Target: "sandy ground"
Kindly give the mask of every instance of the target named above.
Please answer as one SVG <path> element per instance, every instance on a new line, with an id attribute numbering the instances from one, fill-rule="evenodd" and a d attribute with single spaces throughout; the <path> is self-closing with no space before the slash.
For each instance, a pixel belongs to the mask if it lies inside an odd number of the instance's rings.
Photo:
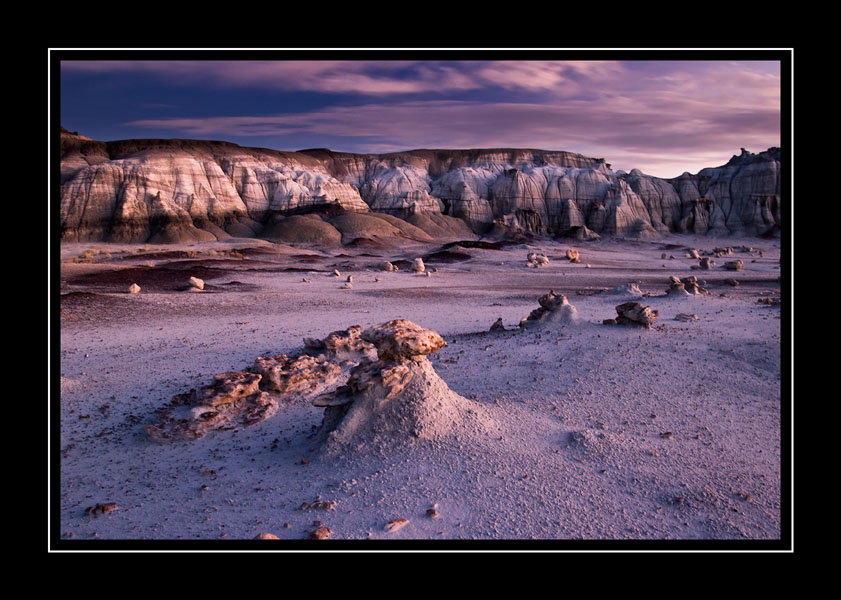
<path id="1" fill-rule="evenodd" d="M 653 240 L 607 240 L 573 243 L 539 242 L 494 248 L 451 248 L 426 260 L 432 276 L 374 270 L 383 257 L 395 261 L 434 254 L 441 246 L 343 248 L 337 255 L 243 239 L 186 247 L 61 244 L 60 284 L 51 291 L 53 353 L 50 369 L 50 545 L 56 549 L 126 548 L 153 548 L 163 540 L 176 548 L 387 549 L 396 548 L 469 549 L 514 543 L 525 549 L 577 548 L 585 539 L 617 542 L 662 541 L 669 550 L 699 540 L 749 544 L 738 548 L 788 548 L 791 535 L 791 417 L 788 297 L 778 306 L 758 302 L 785 293 L 780 240 L 670 237 Z M 172 396 L 209 383 L 215 373 L 247 369 L 259 355 L 301 352 L 303 337 L 318 338 L 355 324 L 367 326 L 397 318 L 407 319 L 442 334 L 448 346 L 429 356 L 435 369 L 452 390 L 471 401 L 482 427 L 456 427 L 435 443 L 408 439 L 326 455 L 312 444 L 324 410 L 304 401 L 287 401 L 274 417 L 247 428 L 214 432 L 196 441 L 158 444 L 144 430 Z M 517 326 L 550 288 L 567 296 L 578 312 L 579 323 L 522 330 Z M 660 312 L 651 330 L 603 325 L 630 296 L 602 291 L 636 281 L 645 304 Z M 710 294 L 675 299 L 664 295 L 670 276 L 698 275 Z M 731 246 L 735 256 L 717 259 L 712 270 L 694 270 L 686 248 L 710 249 Z M 543 250 L 551 259 L 547 267 L 527 268 L 525 254 Z M 327 540 L 308 540 L 318 520 L 331 531 Z M 114 511 L 91 515 L 85 510 L 100 503 L 116 503 Z M 188 291 L 191 274 L 206 280 L 205 291 Z M 581 251 L 580 265 L 563 258 L 571 246 Z M 723 262 L 740 258 L 743 271 L 725 271 Z M 249 542 L 260 533 L 271 533 L 281 541 Z M 409 521 L 398 530 L 385 528 L 396 517 Z M 695 321 L 674 320 L 679 313 L 698 315 Z M 487 331 L 501 317 L 506 331 Z M 133 281 L 142 286 L 139 295 L 126 292 Z M 353 276 L 353 289 L 341 289 L 348 275 Z"/>

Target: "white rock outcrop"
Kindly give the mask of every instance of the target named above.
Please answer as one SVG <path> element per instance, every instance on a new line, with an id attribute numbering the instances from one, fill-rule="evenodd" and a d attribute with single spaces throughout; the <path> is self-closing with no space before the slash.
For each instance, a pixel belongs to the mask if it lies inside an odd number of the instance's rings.
<path id="1" fill-rule="evenodd" d="M 651 237 L 670 232 L 722 235 L 734 233 L 757 235 L 778 230 L 782 219 L 780 148 L 734 156 L 726 165 L 666 180 L 648 176 L 639 171 L 613 172 L 605 161 L 567 152 L 518 149 L 459 150 L 422 150 L 382 155 L 360 155 L 320 150 L 289 152 L 244 148 L 230 143 L 187 140 L 128 140 L 117 142 L 99 142 L 62 132 L 60 223 L 62 240 L 76 241 L 149 242 L 206 241 L 232 236 L 277 236 L 278 218 L 310 211 L 330 211 L 383 214 L 428 230 L 428 235 L 466 234 L 446 218 L 459 220 L 475 234 L 520 232 L 591 239 L 601 235 Z M 305 223 L 310 229 L 323 224 Z M 343 234 L 342 243 L 353 240 Z"/>

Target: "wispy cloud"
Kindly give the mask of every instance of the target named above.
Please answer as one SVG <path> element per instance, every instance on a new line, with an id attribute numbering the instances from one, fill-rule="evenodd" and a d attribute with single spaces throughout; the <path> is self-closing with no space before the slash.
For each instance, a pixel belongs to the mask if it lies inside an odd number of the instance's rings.
<path id="1" fill-rule="evenodd" d="M 780 64 L 771 62 L 678 61 L 321 61 L 96 61 L 62 62 L 62 70 L 71 73 L 141 73 L 168 84 L 194 88 L 211 97 L 214 90 L 251 88 L 344 95 L 340 104 L 310 110 L 255 114 L 248 111 L 201 118 L 186 113 L 176 118 L 133 118 L 123 125 L 176 136 L 237 140 L 260 139 L 260 143 L 284 149 L 283 139 L 335 140 L 337 150 L 376 151 L 388 149 L 480 147 L 525 147 L 568 150 L 605 158 L 619 168 L 640 168 L 659 175 L 681 163 L 688 170 L 710 166 L 711 156 L 726 160 L 742 146 L 757 151 L 780 143 Z"/>
<path id="2" fill-rule="evenodd" d="M 569 101 L 559 104 L 473 102 L 465 101 L 428 101 L 389 103 L 373 103 L 350 107 L 334 107 L 305 113 L 261 116 L 227 116 L 210 118 L 150 119 L 128 123 L 136 127 L 171 131 L 183 136 L 233 138 L 247 136 L 276 137 L 304 133 L 341 138 L 358 151 L 374 151 L 378 148 L 421 148 L 526 147 L 565 150 L 600 156 L 629 168 L 645 169 L 670 157 L 685 162 L 695 156 L 707 157 L 710 152 L 728 156 L 742 147 L 764 148 L 779 144 L 779 112 L 772 107 L 743 107 L 737 112 L 703 104 L 693 105 L 691 119 L 685 115 L 685 102 L 670 103 L 661 99 L 651 111 L 637 101 L 621 98 L 606 99 L 596 105 L 590 101 Z"/>

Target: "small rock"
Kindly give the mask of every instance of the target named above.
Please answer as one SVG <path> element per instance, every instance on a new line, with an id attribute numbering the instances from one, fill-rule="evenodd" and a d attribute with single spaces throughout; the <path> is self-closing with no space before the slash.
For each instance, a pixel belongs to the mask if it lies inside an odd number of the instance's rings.
<path id="1" fill-rule="evenodd" d="M 341 277 L 341 273 L 337 270 L 334 270 L 331 276 L 337 277 Z"/>
<path id="2" fill-rule="evenodd" d="M 708 257 L 704 257 L 700 259 L 700 265 L 699 265 L 701 269 L 711 269 L 714 264 L 714 262 Z"/>
<path id="3" fill-rule="evenodd" d="M 346 282 L 342 287 L 341 289 L 353 289 L 352 283 L 348 282 Z"/>
<path id="4" fill-rule="evenodd" d="M 390 262 L 388 261 L 384 261 L 378 265 L 378 269 L 384 271 L 388 271 L 390 272 L 396 270 L 394 265 Z"/>
<path id="5" fill-rule="evenodd" d="M 352 283 L 353 279 L 352 280 L 352 276 L 349 275 L 346 280 L 348 283 Z"/>
<path id="6" fill-rule="evenodd" d="M 427 518 L 440 518 L 440 515 L 437 509 L 438 509 L 438 505 L 434 504 L 431 508 L 427 509 L 426 514 Z"/>
<path id="7" fill-rule="evenodd" d="M 417 273 L 421 273 L 425 272 L 425 266 L 423 262 L 422 258 L 419 257 L 414 259 L 413 263 L 411 268 L 413 272 Z"/>
<path id="8" fill-rule="evenodd" d="M 674 438 L 674 434 L 672 432 L 668 431 L 666 432 L 662 432 L 661 431 L 660 436 L 665 439 L 672 439 Z"/>
<path id="9" fill-rule="evenodd" d="M 189 282 L 192 288 L 198 289 L 199 290 L 203 290 L 205 285 L 204 281 L 196 277 L 190 277 Z"/>
<path id="10" fill-rule="evenodd" d="M 406 518 L 395 518 L 388 522 L 385 527 L 385 531 L 391 532 L 396 531 L 406 526 L 409 522 Z"/>
<path id="11" fill-rule="evenodd" d="M 568 249 L 566 252 L 566 258 L 573 262 L 579 262 L 580 257 L 578 251 L 574 249 Z"/>
<path id="12" fill-rule="evenodd" d="M 743 261 L 739 259 L 735 260 L 726 262 L 724 266 L 727 270 L 736 271 L 741 271 L 743 267 Z"/>
<path id="13" fill-rule="evenodd" d="M 736 280 L 731 278 L 729 278 L 724 280 L 725 283 L 733 287 L 738 287 L 740 282 Z"/>
<path id="14" fill-rule="evenodd" d="M 261 533 L 259 534 L 252 539 L 257 540 L 264 540 L 262 539 L 271 540 L 279 540 L 279 538 L 273 534 L 269 533 Z"/>
<path id="15" fill-rule="evenodd" d="M 136 294 L 140 292 L 141 290 L 140 286 L 135 283 L 133 283 L 129 288 L 128 290 L 130 294 Z"/>
<path id="16" fill-rule="evenodd" d="M 314 539 L 319 540 L 325 539 L 331 535 L 332 531 L 327 527 L 325 525 L 321 524 L 314 529 L 310 534 L 310 539 Z"/>
<path id="17" fill-rule="evenodd" d="M 489 331 L 493 331 L 504 330 L 504 325 L 501 317 L 500 317 L 491 326 Z"/>
<path id="18" fill-rule="evenodd" d="M 678 313 L 674 319 L 674 320 L 679 321 L 685 322 L 698 321 L 699 319 L 698 315 L 696 314 Z"/>
<path id="19" fill-rule="evenodd" d="M 99 503 L 94 506 L 89 507 L 85 509 L 85 514 L 89 515 L 106 514 L 115 510 L 118 508 L 117 504 L 114 502 L 110 502 L 106 503 Z"/>

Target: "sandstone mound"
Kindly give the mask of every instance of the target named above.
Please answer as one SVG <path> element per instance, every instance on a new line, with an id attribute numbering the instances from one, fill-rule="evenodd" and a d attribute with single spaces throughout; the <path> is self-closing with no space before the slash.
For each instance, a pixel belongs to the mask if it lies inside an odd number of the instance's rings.
<path id="1" fill-rule="evenodd" d="M 538 299 L 539 307 L 521 320 L 520 327 L 527 327 L 536 324 L 556 323 L 557 324 L 575 324 L 578 320 L 576 308 L 568 302 L 566 296 L 555 294 L 554 290 L 550 290 L 550 292 Z"/>
<path id="2" fill-rule="evenodd" d="M 342 241 L 342 234 L 332 225 L 324 221 L 317 215 L 296 215 L 292 216 L 275 218 L 267 224 L 260 237 L 276 242 L 291 244 L 312 244 L 322 247 L 334 247 L 340 245 Z"/>
<path id="3" fill-rule="evenodd" d="M 476 237 L 465 221 L 459 218 L 431 212 L 429 213 L 415 213 L 405 218 L 405 221 L 421 229 L 434 238 L 443 239 L 449 238 L 466 239 Z"/>
<path id="4" fill-rule="evenodd" d="M 432 242 L 432 238 L 421 229 L 396 217 L 379 213 L 345 213 L 329 218 L 330 223 L 340 232 L 343 243 L 348 243 L 358 238 L 378 239 L 387 238 L 407 238 L 419 241 Z"/>
<path id="5" fill-rule="evenodd" d="M 389 447 L 412 444 L 416 440 L 440 440 L 456 431 L 473 430 L 482 427 L 478 409 L 472 402 L 454 393 L 437 374 L 426 356 L 447 345 L 435 331 L 425 329 L 407 320 L 394 320 L 365 330 L 360 337 L 376 347 L 378 360 L 365 360 L 352 369 L 348 382 L 334 392 L 318 397 L 312 404 L 326 409 L 317 440 L 327 448 L 352 448 L 360 450 L 381 450 Z"/>

